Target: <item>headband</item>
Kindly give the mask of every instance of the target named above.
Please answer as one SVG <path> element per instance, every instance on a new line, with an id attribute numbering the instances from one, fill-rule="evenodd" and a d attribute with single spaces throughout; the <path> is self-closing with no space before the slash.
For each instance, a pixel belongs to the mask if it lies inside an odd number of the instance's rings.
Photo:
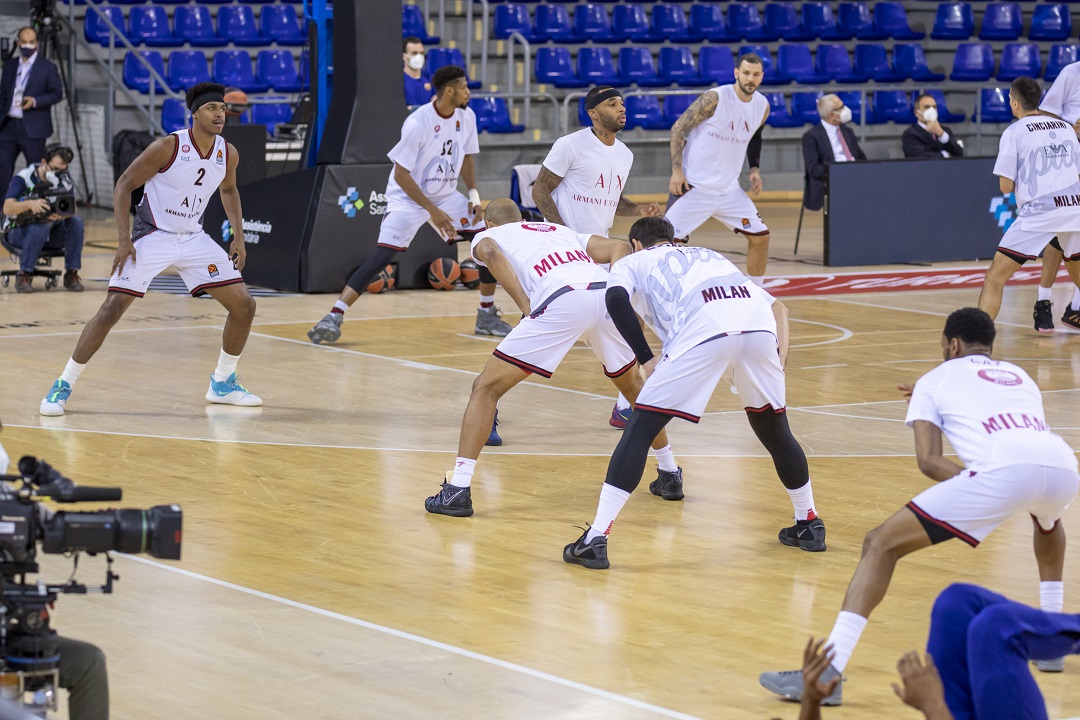
<path id="1" fill-rule="evenodd" d="M 610 88 L 602 92 L 598 93 L 591 99 L 586 99 L 586 110 L 590 110 L 605 101 L 612 98 L 621 98 L 622 96 L 618 90 L 614 88 Z"/>
<path id="2" fill-rule="evenodd" d="M 203 93 L 194 98 L 189 108 L 190 112 L 194 113 L 196 111 L 203 105 L 208 103 L 215 102 L 224 103 L 224 96 L 222 93 L 211 90 Z"/>

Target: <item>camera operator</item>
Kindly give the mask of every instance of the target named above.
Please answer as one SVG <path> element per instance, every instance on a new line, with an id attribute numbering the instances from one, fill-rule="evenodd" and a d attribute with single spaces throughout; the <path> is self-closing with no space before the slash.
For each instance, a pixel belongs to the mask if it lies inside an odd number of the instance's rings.
<path id="1" fill-rule="evenodd" d="M 73 157 L 72 149 L 55 143 L 47 148 L 40 162 L 31 165 L 15 175 L 8 186 L 2 209 L 5 216 L 6 241 L 20 250 L 20 270 L 16 283 L 18 293 L 33 292 L 32 282 L 35 265 L 43 249 L 63 247 L 65 259 L 64 287 L 70 291 L 81 292 L 84 288 L 79 276 L 84 235 L 83 221 L 74 212 L 73 183 L 66 170 Z M 53 202 L 45 195 L 58 191 L 63 192 L 64 212 L 67 218 L 57 214 L 59 197 Z"/>

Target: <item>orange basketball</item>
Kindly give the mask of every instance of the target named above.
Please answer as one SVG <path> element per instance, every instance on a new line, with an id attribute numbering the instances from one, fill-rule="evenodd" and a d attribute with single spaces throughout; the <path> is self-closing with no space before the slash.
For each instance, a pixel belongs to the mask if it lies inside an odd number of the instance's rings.
<path id="1" fill-rule="evenodd" d="M 475 289 L 481 284 L 479 267 L 475 260 L 467 259 L 460 263 L 461 277 L 461 282 L 463 286 L 469 289 Z"/>
<path id="2" fill-rule="evenodd" d="M 457 262 L 449 258 L 438 258 L 429 265 L 428 274 L 428 280 L 432 287 L 439 290 L 452 290 L 461 275 L 461 271 Z"/>
<path id="3" fill-rule="evenodd" d="M 247 94 L 243 91 L 235 88 L 228 88 L 224 96 L 224 100 L 226 104 L 226 113 L 228 116 L 237 117 L 243 114 L 249 108 L 249 102 Z"/>
<path id="4" fill-rule="evenodd" d="M 395 284 L 395 280 L 392 267 L 389 264 L 386 268 L 380 271 L 367 287 L 367 292 L 376 294 L 388 291 L 394 289 Z"/>

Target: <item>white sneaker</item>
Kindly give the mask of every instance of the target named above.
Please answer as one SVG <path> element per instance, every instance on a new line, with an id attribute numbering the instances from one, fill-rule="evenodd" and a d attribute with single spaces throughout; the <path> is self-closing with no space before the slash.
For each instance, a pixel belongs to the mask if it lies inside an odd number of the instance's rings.
<path id="1" fill-rule="evenodd" d="M 70 396 L 72 389 L 69 383 L 61 379 L 57 379 L 39 405 L 39 413 L 44 416 L 64 416 L 66 403 Z"/>
<path id="2" fill-rule="evenodd" d="M 237 382 L 237 377 L 234 372 L 225 382 L 217 382 L 211 375 L 211 383 L 206 395 L 208 401 L 214 403 L 251 407 L 262 405 L 262 399 L 248 391 Z"/>

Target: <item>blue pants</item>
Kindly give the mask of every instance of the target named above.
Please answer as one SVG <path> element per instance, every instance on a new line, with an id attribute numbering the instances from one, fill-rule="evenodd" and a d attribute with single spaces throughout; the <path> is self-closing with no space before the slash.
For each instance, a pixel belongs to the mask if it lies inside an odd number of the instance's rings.
<path id="1" fill-rule="evenodd" d="M 26 273 L 32 273 L 38 258 L 44 248 L 64 248 L 65 270 L 79 270 L 81 266 L 81 257 L 84 234 L 83 220 L 78 215 L 50 223 L 40 223 L 11 228 L 6 235 L 9 244 L 19 249 L 20 271 Z"/>
<path id="2" fill-rule="evenodd" d="M 1044 701 L 1028 666 L 1029 660 L 1049 660 L 1080 652 L 1080 615 L 1049 613 L 1018 603 L 974 585 L 953 584 L 940 593 L 933 607 L 927 651 L 933 658 L 944 684 L 946 702 L 955 720 L 1047 720 Z"/>

